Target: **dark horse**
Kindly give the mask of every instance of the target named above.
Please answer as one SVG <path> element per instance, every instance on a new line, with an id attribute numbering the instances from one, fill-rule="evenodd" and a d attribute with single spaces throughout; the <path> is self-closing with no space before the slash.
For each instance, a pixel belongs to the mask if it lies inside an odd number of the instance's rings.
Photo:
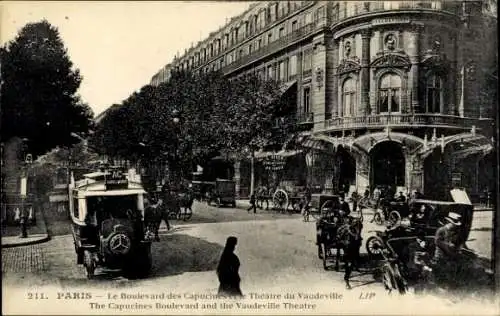
<path id="1" fill-rule="evenodd" d="M 259 186 L 255 191 L 256 204 L 258 208 L 263 209 L 264 209 L 264 201 L 266 204 L 266 209 L 269 209 L 269 195 L 270 193 L 267 187 L 265 186 Z"/>
<path id="2" fill-rule="evenodd" d="M 191 218 L 192 214 L 192 208 L 195 198 L 195 196 L 193 192 L 187 191 L 189 192 L 181 193 L 178 194 L 173 198 L 177 201 L 172 201 L 172 205 L 171 212 L 176 213 L 176 217 L 181 220 L 181 218 L 185 221 Z M 182 213 L 182 209 L 184 209 L 184 212 Z"/>
<path id="3" fill-rule="evenodd" d="M 154 237 L 156 241 L 159 241 L 159 237 L 158 233 L 161 222 L 163 219 L 167 225 L 167 229 L 170 229 L 170 224 L 168 221 L 168 212 L 162 199 L 159 199 L 156 204 L 149 205 L 145 208 L 144 217 L 146 232 L 148 238 Z"/>
<path id="4" fill-rule="evenodd" d="M 350 216 L 345 220 L 344 224 L 339 227 L 337 231 L 337 241 L 336 246 L 337 252 L 335 270 L 339 271 L 339 256 L 341 248 L 343 252 L 343 259 L 345 266 L 344 279 L 347 289 L 351 289 L 349 281 L 352 271 L 354 267 L 358 268 L 359 260 L 359 254 L 362 243 L 362 239 L 361 234 L 363 226 L 363 217 L 358 218 L 350 217 Z"/>

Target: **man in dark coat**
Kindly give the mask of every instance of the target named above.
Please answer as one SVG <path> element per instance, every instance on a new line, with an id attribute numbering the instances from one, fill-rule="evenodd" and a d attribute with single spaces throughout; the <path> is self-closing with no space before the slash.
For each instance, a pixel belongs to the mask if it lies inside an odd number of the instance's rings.
<path id="1" fill-rule="evenodd" d="M 250 201 L 249 199 L 250 207 L 246 210 L 249 212 L 253 209 L 254 214 L 255 214 L 257 209 L 256 204 L 256 200 L 255 193 L 252 192 L 250 196 Z"/>
<path id="2" fill-rule="evenodd" d="M 239 273 L 240 262 L 237 256 L 234 252 L 237 242 L 237 237 L 231 236 L 227 238 L 226 244 L 220 259 L 219 264 L 217 268 L 217 273 L 220 284 L 218 294 L 224 296 L 243 296 L 240 287 L 240 278 Z"/>

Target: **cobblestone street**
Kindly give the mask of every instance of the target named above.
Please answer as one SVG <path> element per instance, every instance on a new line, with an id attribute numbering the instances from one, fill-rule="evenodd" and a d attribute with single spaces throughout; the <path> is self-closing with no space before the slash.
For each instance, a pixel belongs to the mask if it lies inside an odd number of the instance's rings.
<path id="1" fill-rule="evenodd" d="M 11 272 L 18 273 L 29 272 L 27 273 L 35 272 L 39 272 L 43 271 L 45 267 L 44 262 L 45 264 L 44 251 L 41 249 L 45 246 L 41 244 L 34 244 L 36 245 L 23 246 L 5 249 L 2 250 L 2 273 L 9 273 Z"/>

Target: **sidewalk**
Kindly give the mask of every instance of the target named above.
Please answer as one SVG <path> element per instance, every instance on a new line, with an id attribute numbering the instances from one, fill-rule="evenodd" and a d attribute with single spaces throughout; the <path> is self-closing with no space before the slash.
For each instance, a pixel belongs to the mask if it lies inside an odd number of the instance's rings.
<path id="1" fill-rule="evenodd" d="M 1 240 L 1 244 L 2 248 L 9 248 L 13 247 L 31 245 L 40 243 L 48 241 L 50 238 L 47 228 L 44 215 L 41 210 L 37 210 L 35 215 L 36 217 L 36 226 L 29 226 L 27 230 L 28 234 L 27 238 L 19 238 L 21 231 L 19 226 L 15 227 L 9 227 L 6 229 L 16 231 L 19 233 L 12 236 L 2 236 Z M 32 234 L 29 232 L 35 232 Z"/>

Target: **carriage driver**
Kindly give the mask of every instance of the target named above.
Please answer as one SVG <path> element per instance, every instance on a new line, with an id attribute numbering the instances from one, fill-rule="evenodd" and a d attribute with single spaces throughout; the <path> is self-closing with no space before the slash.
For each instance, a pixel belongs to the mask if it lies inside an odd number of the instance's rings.
<path id="1" fill-rule="evenodd" d="M 450 280 L 455 277 L 456 271 L 455 265 L 456 265 L 461 245 L 458 244 L 459 238 L 459 232 L 461 224 L 461 215 L 451 211 L 445 219 L 447 223 L 445 224 L 436 231 L 435 238 L 435 242 L 436 246 L 433 261 L 435 273 L 437 278 L 441 278 L 446 275 L 450 276 Z"/>

